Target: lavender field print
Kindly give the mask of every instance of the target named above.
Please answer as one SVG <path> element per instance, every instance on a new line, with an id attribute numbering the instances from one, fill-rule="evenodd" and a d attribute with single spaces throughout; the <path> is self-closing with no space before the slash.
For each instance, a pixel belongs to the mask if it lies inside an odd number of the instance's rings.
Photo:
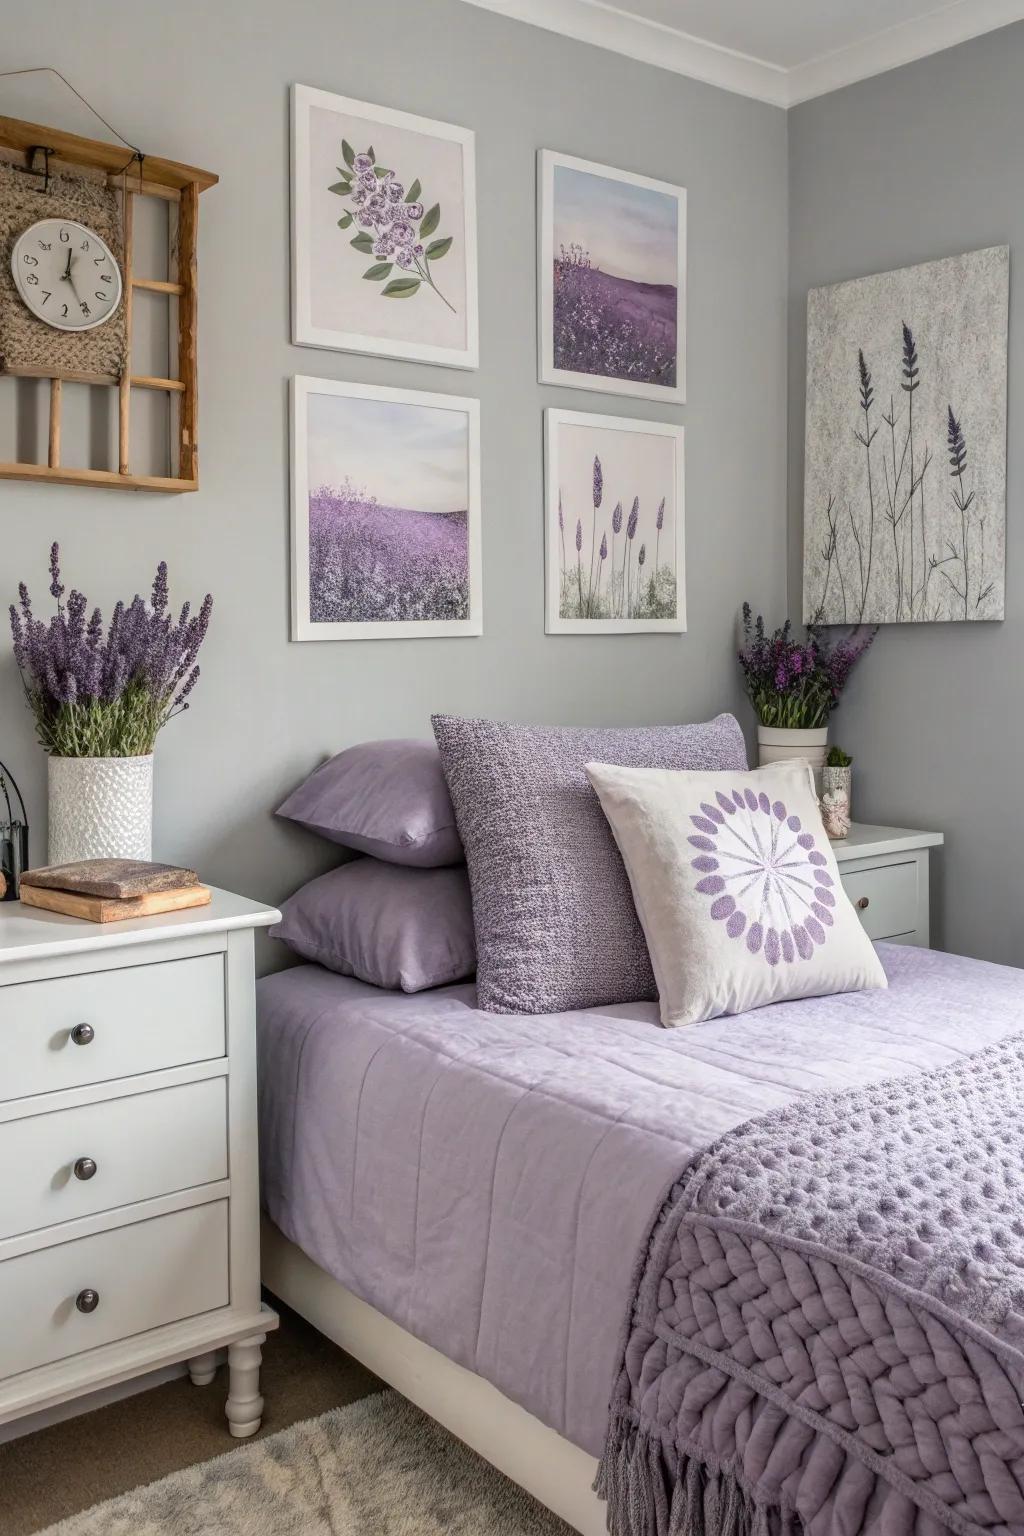
<path id="1" fill-rule="evenodd" d="M 917 623 L 998 620 L 1004 617 L 1009 248 L 997 247 L 810 291 L 808 302 L 807 385 L 804 523 L 804 618 L 819 623 Z"/>
<path id="2" fill-rule="evenodd" d="M 293 87 L 293 334 L 296 342 L 457 366 L 477 366 L 474 137 L 470 130 L 302 86 Z"/>
<path id="3" fill-rule="evenodd" d="M 677 402 L 685 400 L 685 297 L 686 191 L 680 187 L 548 151 L 539 152 L 540 380 L 602 391 Z"/>
<path id="4" fill-rule="evenodd" d="M 478 401 L 298 377 L 293 392 L 293 636 L 297 640 L 401 638 L 481 633 Z"/>
<path id="5" fill-rule="evenodd" d="M 556 633 L 680 632 L 685 629 L 685 593 L 683 551 L 683 428 L 669 424 L 549 409 L 545 414 L 547 470 L 547 632 Z"/>

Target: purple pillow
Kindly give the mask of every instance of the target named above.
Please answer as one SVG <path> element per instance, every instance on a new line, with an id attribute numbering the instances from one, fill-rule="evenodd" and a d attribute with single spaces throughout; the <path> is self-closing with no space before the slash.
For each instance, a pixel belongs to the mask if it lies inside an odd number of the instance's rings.
<path id="1" fill-rule="evenodd" d="M 397 865 L 431 868 L 464 862 L 464 855 L 436 745 L 429 740 L 397 739 L 363 743 L 345 750 L 317 768 L 279 807 L 276 814 L 294 821 L 329 840 Z"/>
<path id="2" fill-rule="evenodd" d="M 724 714 L 705 724 L 649 728 L 555 729 L 435 715 L 433 724 L 468 864 L 478 956 L 478 1007 L 497 1013 L 557 1012 L 656 997 L 653 972 L 622 859 L 583 766 L 590 760 L 622 766 L 696 770 L 746 770 L 745 741 L 734 717 Z"/>
<path id="3" fill-rule="evenodd" d="M 471 901 L 465 867 L 452 867 L 427 870 L 403 868 L 367 858 L 355 860 L 309 882 L 282 905 L 282 921 L 271 928 L 271 936 L 281 939 L 296 953 L 342 975 L 354 976 L 375 986 L 412 993 L 472 976 L 476 963 Z"/>

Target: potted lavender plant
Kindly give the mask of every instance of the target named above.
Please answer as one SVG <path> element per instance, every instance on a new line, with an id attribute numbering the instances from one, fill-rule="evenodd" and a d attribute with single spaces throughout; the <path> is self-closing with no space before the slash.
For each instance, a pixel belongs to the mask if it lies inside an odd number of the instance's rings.
<path id="1" fill-rule="evenodd" d="M 769 636 L 762 615 L 753 620 L 750 604 L 743 603 L 743 642 L 738 655 L 747 691 L 758 717 L 759 762 L 763 764 L 794 757 L 806 758 L 815 770 L 817 782 L 824 765 L 830 714 L 837 707 L 852 668 L 873 641 L 876 630 L 856 631 L 831 642 L 820 627 L 808 624 L 804 640 L 794 637 L 790 620 Z"/>
<path id="2" fill-rule="evenodd" d="M 159 563 L 148 603 L 137 594 L 128 606 L 118 601 L 106 631 L 98 608 L 87 618 L 88 604 L 84 594 L 72 589 L 65 604 L 59 564 L 59 546 L 54 542 L 50 554 L 50 592 L 58 609 L 48 622 L 35 618 L 25 583 L 19 585 L 19 604 L 10 606 L 14 651 L 40 742 L 49 757 L 49 864 L 99 857 L 151 858 L 153 754 L 156 736 L 169 719 L 189 708 L 188 698 L 199 676 L 196 658 L 208 628 L 213 599 L 208 593 L 196 614 L 186 602 L 175 620 L 168 608 L 167 564 Z"/>

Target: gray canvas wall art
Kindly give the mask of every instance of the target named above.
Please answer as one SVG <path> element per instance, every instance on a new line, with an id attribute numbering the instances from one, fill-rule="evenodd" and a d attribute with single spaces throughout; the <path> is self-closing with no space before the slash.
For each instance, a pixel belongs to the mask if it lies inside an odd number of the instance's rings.
<path id="1" fill-rule="evenodd" d="M 808 304 L 803 604 L 804 620 L 825 623 L 892 623 L 991 620 L 1004 617 L 1007 360 L 1009 250 L 1005 245 L 809 291 Z"/>

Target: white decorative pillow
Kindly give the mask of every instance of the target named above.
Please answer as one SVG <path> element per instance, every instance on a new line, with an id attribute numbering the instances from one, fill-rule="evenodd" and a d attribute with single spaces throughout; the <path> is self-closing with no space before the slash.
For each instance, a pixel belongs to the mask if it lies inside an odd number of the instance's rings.
<path id="1" fill-rule="evenodd" d="M 771 1002 L 888 986 L 884 971 L 841 884 L 837 866 L 822 825 L 809 765 L 798 759 L 749 772 L 693 772 L 586 764 L 586 768 L 624 860 L 658 984 L 662 1024 L 672 1027 L 745 1011 Z"/>

